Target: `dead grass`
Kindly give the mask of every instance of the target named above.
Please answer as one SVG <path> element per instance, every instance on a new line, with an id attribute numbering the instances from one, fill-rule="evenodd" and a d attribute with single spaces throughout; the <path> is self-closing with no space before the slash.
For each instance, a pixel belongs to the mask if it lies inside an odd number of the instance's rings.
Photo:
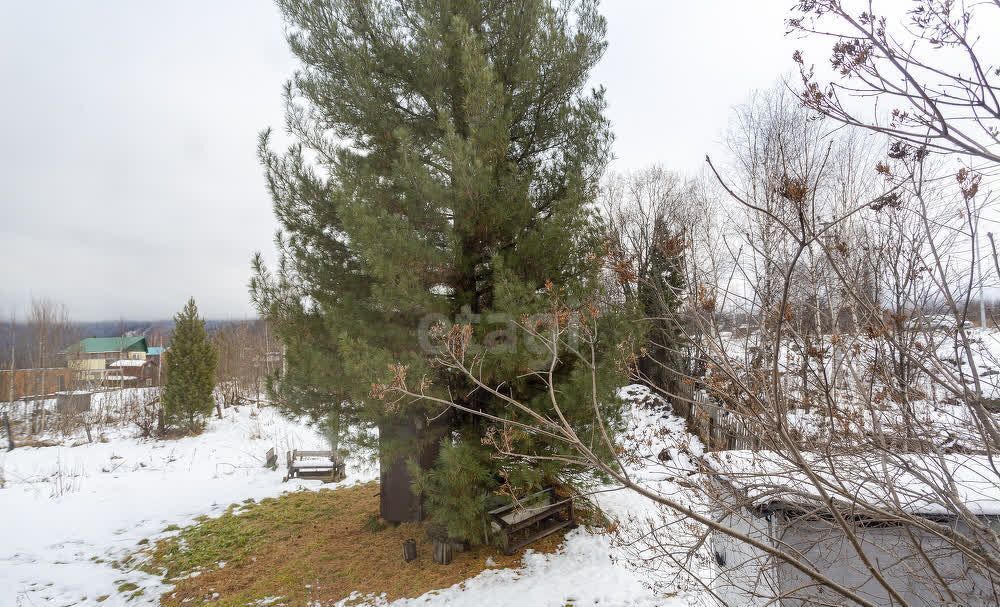
<path id="1" fill-rule="evenodd" d="M 15 443 L 17 448 L 40 448 L 56 446 L 60 444 L 59 442 L 48 439 L 41 439 L 30 436 L 18 437 L 15 433 Z"/>
<path id="2" fill-rule="evenodd" d="M 207 600 L 218 606 L 244 606 L 269 597 L 282 597 L 274 605 L 332 604 L 356 591 L 362 594 L 385 594 L 388 600 L 419 596 L 429 591 L 448 587 L 485 571 L 488 557 L 499 567 L 519 567 L 521 555 L 505 556 L 494 548 L 481 548 L 456 553 L 452 565 L 437 565 L 431 560 L 432 547 L 422 524 L 406 524 L 375 530 L 370 515 L 378 509 L 377 484 L 372 483 L 348 488 L 286 494 L 281 497 L 231 507 L 222 517 L 203 521 L 147 549 L 149 559 L 143 570 L 177 580 L 175 589 L 161 597 L 162 606 L 197 604 Z M 406 564 L 402 559 L 402 542 L 410 537 L 418 542 L 418 560 Z M 538 552 L 554 552 L 562 542 L 562 534 L 555 534 L 531 546 Z"/>

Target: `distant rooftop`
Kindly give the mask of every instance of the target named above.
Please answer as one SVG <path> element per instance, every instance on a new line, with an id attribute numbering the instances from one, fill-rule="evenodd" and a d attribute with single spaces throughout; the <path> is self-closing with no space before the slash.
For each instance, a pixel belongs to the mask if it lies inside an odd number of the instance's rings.
<path id="1" fill-rule="evenodd" d="M 148 347 L 145 338 L 141 336 L 134 336 L 130 337 L 96 337 L 86 338 L 74 345 L 67 348 L 66 353 L 106 353 L 132 351 L 148 352 Z"/>
<path id="2" fill-rule="evenodd" d="M 141 367 L 146 365 L 148 361 L 147 360 L 123 359 L 122 360 L 118 360 L 110 364 L 109 367 L 113 368 L 128 367 Z"/>
<path id="3" fill-rule="evenodd" d="M 149 346 L 147 349 L 147 354 L 150 356 L 158 356 L 163 354 L 166 349 L 165 347 L 157 346 Z"/>

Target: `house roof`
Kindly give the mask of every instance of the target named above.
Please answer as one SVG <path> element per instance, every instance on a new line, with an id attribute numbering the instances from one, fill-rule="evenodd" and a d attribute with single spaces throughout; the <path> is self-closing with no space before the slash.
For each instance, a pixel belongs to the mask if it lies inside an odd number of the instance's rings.
<path id="1" fill-rule="evenodd" d="M 128 359 L 121 359 L 113 362 L 108 366 L 112 368 L 131 367 L 141 367 L 152 363 L 148 360 Z"/>
<path id="2" fill-rule="evenodd" d="M 139 378 L 135 376 L 129 375 L 124 374 L 120 369 L 115 369 L 114 372 L 109 372 L 105 374 L 104 379 L 106 381 L 124 381 L 128 382 L 133 381 L 137 381 Z"/>
<path id="3" fill-rule="evenodd" d="M 106 353 L 126 351 L 139 351 L 146 352 L 148 349 L 145 338 L 141 336 L 126 336 L 124 337 L 96 337 L 86 338 L 74 345 L 67 348 L 66 353 Z"/>
<path id="4" fill-rule="evenodd" d="M 151 356 L 155 356 L 162 355 L 166 348 L 161 346 L 149 346 L 147 349 L 147 354 Z"/>
<path id="5" fill-rule="evenodd" d="M 976 516 L 1000 516 L 1000 481 L 988 455 L 873 454 L 870 458 L 859 455 L 823 455 L 816 453 L 803 453 L 803 457 L 831 498 L 860 515 L 886 510 L 925 516 L 953 516 L 962 508 Z M 821 500 L 819 490 L 801 467 L 786 456 L 772 451 L 726 451 L 708 454 L 704 462 L 720 478 L 747 498 L 754 506 L 775 509 L 811 509 Z"/>

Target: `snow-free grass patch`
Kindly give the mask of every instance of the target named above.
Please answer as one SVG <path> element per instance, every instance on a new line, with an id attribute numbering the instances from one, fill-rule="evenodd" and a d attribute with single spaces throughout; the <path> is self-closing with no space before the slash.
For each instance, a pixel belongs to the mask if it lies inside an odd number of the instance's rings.
<path id="1" fill-rule="evenodd" d="M 257 502 L 232 505 L 221 517 L 206 519 L 144 549 L 147 559 L 142 568 L 176 585 L 160 599 L 164 607 L 211 599 L 216 606 L 243 606 L 280 596 L 289 605 L 336 601 L 353 595 L 385 595 L 386 600 L 419 596 L 429 591 L 449 587 L 493 567 L 519 567 L 520 555 L 505 556 L 494 548 L 479 548 L 455 554 L 453 563 L 445 566 L 432 563 L 432 545 L 422 524 L 372 525 L 372 513 L 378 511 L 378 485 L 371 483 L 332 490 L 294 492 Z M 406 564 L 402 558 L 402 542 L 411 537 L 418 542 L 418 560 Z M 537 552 L 554 552 L 563 539 L 559 533 L 531 546 Z"/>

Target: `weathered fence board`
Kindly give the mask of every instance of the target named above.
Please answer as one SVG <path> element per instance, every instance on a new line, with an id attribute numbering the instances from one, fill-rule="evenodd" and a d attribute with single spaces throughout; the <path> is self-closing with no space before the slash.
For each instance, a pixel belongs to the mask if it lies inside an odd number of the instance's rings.
<path id="1" fill-rule="evenodd" d="M 763 429 L 759 424 L 727 409 L 715 403 L 705 390 L 698 390 L 692 395 L 692 399 L 681 407 L 674 406 L 674 412 L 685 418 L 689 431 L 699 437 L 709 450 L 757 450 L 761 448 L 761 436 Z"/>
<path id="2" fill-rule="evenodd" d="M 435 563 L 445 565 L 450 564 L 453 559 L 453 546 L 451 542 L 446 539 L 435 539 L 433 542 L 433 559 Z"/>

